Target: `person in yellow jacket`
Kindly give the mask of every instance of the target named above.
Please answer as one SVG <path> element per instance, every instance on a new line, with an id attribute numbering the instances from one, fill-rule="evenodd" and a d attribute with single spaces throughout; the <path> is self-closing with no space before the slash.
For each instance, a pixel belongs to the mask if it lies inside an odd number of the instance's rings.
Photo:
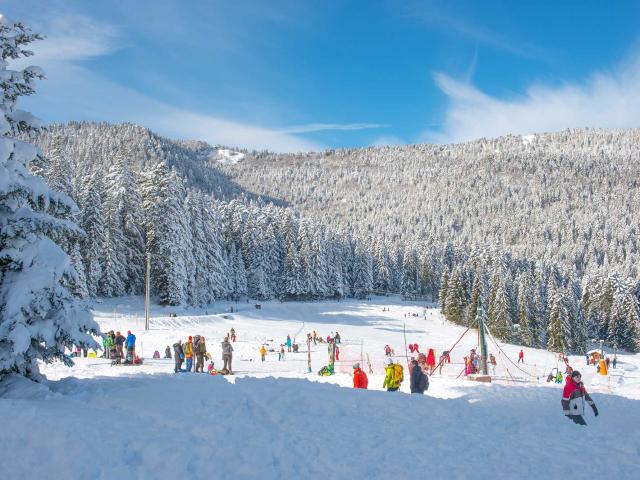
<path id="1" fill-rule="evenodd" d="M 189 336 L 188 341 L 184 346 L 184 353 L 186 360 L 186 370 L 187 372 L 191 372 L 193 361 L 193 341 L 192 336 Z"/>
<path id="2" fill-rule="evenodd" d="M 264 363 L 267 352 L 264 345 L 262 345 L 259 351 L 260 352 L 261 360 L 262 361 L 263 361 Z"/>
<path id="3" fill-rule="evenodd" d="M 403 367 L 399 364 L 394 364 L 392 358 L 387 358 L 385 361 L 385 377 L 383 385 L 383 388 L 387 387 L 387 391 L 393 392 L 398 390 L 403 379 Z"/>

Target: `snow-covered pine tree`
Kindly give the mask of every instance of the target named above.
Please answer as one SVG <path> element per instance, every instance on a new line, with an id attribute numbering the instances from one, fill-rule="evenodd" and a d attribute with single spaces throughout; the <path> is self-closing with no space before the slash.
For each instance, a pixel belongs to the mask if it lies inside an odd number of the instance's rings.
<path id="1" fill-rule="evenodd" d="M 174 171 L 170 171 L 167 166 L 161 163 L 148 172 L 144 172 L 142 181 L 143 203 L 146 220 L 146 235 L 148 243 L 147 248 L 152 256 L 152 278 L 160 303 L 167 305 L 177 305 L 184 304 L 187 299 L 187 274 L 186 267 L 190 253 L 189 248 L 191 240 L 190 235 L 188 213 L 184 207 L 185 191 L 180 179 Z"/>
<path id="2" fill-rule="evenodd" d="M 82 210 L 80 218 L 80 225 L 85 233 L 81 246 L 81 252 L 85 268 L 87 289 L 90 296 L 95 298 L 102 290 L 100 285 L 104 274 L 105 256 L 108 238 L 103 206 L 104 186 L 103 180 L 100 170 L 88 177 L 87 183 L 81 202 Z"/>
<path id="3" fill-rule="evenodd" d="M 460 268 L 457 265 L 452 272 L 447 285 L 447 292 L 445 302 L 445 315 L 448 321 L 461 325 L 464 323 L 465 297 L 461 276 Z"/>
<path id="4" fill-rule="evenodd" d="M 487 313 L 488 327 L 494 336 L 499 339 L 510 343 L 513 331 L 513 324 L 511 306 L 511 301 L 509 297 L 509 293 L 504 276 L 500 274 L 496 285 L 492 285 L 492 296 Z"/>
<path id="5" fill-rule="evenodd" d="M 440 309 L 443 314 L 445 314 L 446 308 L 446 300 L 448 292 L 449 274 L 448 269 L 446 266 L 443 270 L 440 283 L 439 296 Z"/>
<path id="6" fill-rule="evenodd" d="M 121 277 L 123 285 L 114 289 L 114 295 L 129 294 L 141 294 L 144 288 L 145 260 L 144 217 L 142 207 L 142 200 L 137 179 L 127 163 L 127 156 L 117 156 L 106 177 L 105 210 L 110 241 L 114 244 L 113 248 L 118 268 L 113 274 Z"/>
<path id="7" fill-rule="evenodd" d="M 469 305 L 467 309 L 466 318 L 466 322 L 467 326 L 471 326 L 475 320 L 477 315 L 478 309 L 481 305 L 481 295 L 482 291 L 481 288 L 480 275 L 476 273 L 474 277 L 472 290 L 471 297 Z"/>
<path id="8" fill-rule="evenodd" d="M 408 246 L 405 250 L 402 267 L 402 276 L 401 291 L 402 295 L 410 298 L 418 293 L 419 289 L 418 278 L 418 262 L 416 253 L 414 249 Z"/>
<path id="9" fill-rule="evenodd" d="M 20 22 L 15 22 L 0 14 L 0 201 L 0 378 L 13 372 L 34 379 L 40 379 L 37 360 L 48 362 L 60 360 L 69 365 L 73 363 L 65 354 L 65 349 L 78 345 L 98 348 L 90 333 L 98 334 L 98 327 L 88 312 L 77 304 L 70 290 L 70 279 L 76 277 L 68 255 L 50 237 L 55 234 L 59 239 L 66 231 L 78 233 L 78 228 L 72 221 L 62 218 L 70 211 L 77 211 L 77 207 L 68 196 L 52 191 L 43 179 L 29 172 L 28 164 L 40 155 L 34 146 L 16 138 L 20 134 L 28 134 L 39 128 L 40 123 L 28 113 L 15 107 L 20 96 L 33 94 L 35 81 L 45 77 L 38 67 L 28 67 L 23 70 L 9 70 L 9 61 L 30 56 L 31 52 L 25 49 L 28 44 L 41 38 Z"/>
<path id="10" fill-rule="evenodd" d="M 548 334 L 547 349 L 554 352 L 568 352 L 570 348 L 571 324 L 570 316 L 568 310 L 565 300 L 560 289 L 555 289 L 551 296 L 550 314 L 548 330 Z"/>

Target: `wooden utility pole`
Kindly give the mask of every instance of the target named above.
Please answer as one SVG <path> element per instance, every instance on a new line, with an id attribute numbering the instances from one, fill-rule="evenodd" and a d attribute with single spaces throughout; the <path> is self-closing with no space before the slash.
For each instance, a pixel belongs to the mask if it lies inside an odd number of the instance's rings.
<path id="1" fill-rule="evenodd" d="M 146 257 L 146 267 L 145 290 L 145 331 L 149 330 L 150 305 L 150 253 L 147 252 Z"/>

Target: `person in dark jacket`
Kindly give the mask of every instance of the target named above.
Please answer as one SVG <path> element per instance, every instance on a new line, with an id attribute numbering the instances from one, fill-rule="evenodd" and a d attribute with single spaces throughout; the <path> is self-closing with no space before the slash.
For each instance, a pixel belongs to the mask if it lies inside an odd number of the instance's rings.
<path id="1" fill-rule="evenodd" d="M 233 347 L 232 347 L 228 337 L 225 338 L 221 345 L 222 350 L 222 354 L 224 366 L 222 371 L 226 374 L 233 374 L 232 367 L 232 357 Z"/>
<path id="2" fill-rule="evenodd" d="M 164 358 L 167 359 L 171 359 L 172 357 L 171 353 L 171 349 L 168 345 L 165 350 L 165 354 Z"/>
<path id="3" fill-rule="evenodd" d="M 179 341 L 173 345 L 174 351 L 175 365 L 174 372 L 178 374 L 181 370 L 182 372 L 181 368 L 184 358 L 184 353 L 182 344 L 181 340 L 177 340 Z"/>
<path id="4" fill-rule="evenodd" d="M 416 360 L 411 361 L 410 382 L 410 389 L 411 393 L 423 394 L 428 388 L 428 378 Z"/>
<path id="5" fill-rule="evenodd" d="M 566 383 L 564 388 L 561 402 L 564 414 L 575 423 L 581 425 L 587 425 L 583 417 L 585 409 L 585 402 L 590 405 L 596 417 L 599 413 L 595 403 L 587 392 L 581 380 L 581 374 L 578 370 L 572 372 L 571 376 L 566 378 Z"/>
<path id="6" fill-rule="evenodd" d="M 202 335 L 198 340 L 195 346 L 196 363 L 195 372 L 204 373 L 204 359 L 206 352 L 206 348 L 205 339 Z"/>
<path id="7" fill-rule="evenodd" d="M 115 342 L 117 353 L 119 358 L 124 358 L 124 354 L 123 349 L 125 342 L 125 337 L 118 331 L 116 334 L 114 342 Z"/>

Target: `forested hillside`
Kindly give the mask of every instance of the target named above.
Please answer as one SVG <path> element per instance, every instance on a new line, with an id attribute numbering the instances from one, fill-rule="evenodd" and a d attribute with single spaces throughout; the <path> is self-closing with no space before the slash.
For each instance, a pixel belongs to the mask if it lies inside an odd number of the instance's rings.
<path id="1" fill-rule="evenodd" d="M 640 202 L 640 130 L 615 131 L 586 129 L 525 137 L 509 136 L 454 145 L 421 145 L 340 150 L 303 154 L 248 154 L 242 162 L 223 168 L 239 184 L 254 192 L 282 199 L 301 212 L 314 217 L 339 230 L 396 241 L 411 242 L 415 240 L 466 245 L 495 245 L 504 247 L 515 255 L 560 263 L 572 269 L 580 276 L 589 269 L 638 278 L 640 261 L 638 209 Z"/>
<path id="2" fill-rule="evenodd" d="M 640 289 L 633 260 L 638 257 L 631 203 L 637 196 L 633 132 L 604 132 L 577 131 L 574 142 L 568 133 L 526 139 L 510 137 L 455 146 L 422 146 L 339 151 L 305 155 L 235 154 L 197 142 L 172 142 L 133 125 L 76 124 L 51 128 L 36 139 L 47 155 L 32 165 L 56 189 L 70 195 L 82 209 L 78 222 L 87 234 L 82 240 L 63 241 L 80 275 L 74 290 L 81 296 L 115 296 L 143 291 L 144 254 L 151 253 L 154 293 L 163 304 L 206 304 L 220 298 L 314 299 L 399 293 L 408 297 L 438 300 L 449 321 L 471 325 L 479 311 L 486 315 L 488 326 L 499 339 L 561 351 L 584 351 L 589 338 L 602 338 L 619 347 L 634 351 L 640 348 L 638 300 Z M 255 198 L 254 192 L 285 200 L 296 208 L 285 209 Z M 222 168 L 238 183 L 229 181 Z"/>

